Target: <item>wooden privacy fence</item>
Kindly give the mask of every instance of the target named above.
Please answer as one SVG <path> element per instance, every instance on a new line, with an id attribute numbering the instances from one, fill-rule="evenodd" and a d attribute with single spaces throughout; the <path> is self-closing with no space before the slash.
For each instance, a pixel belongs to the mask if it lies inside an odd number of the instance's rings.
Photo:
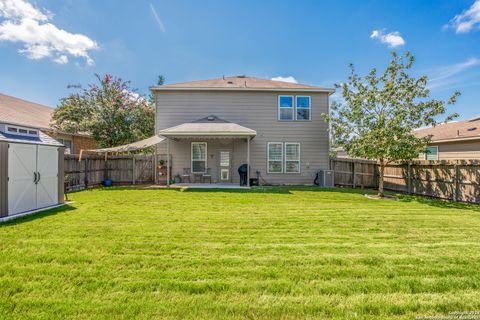
<path id="1" fill-rule="evenodd" d="M 110 156 L 105 160 L 104 156 L 90 155 L 86 155 L 79 162 L 78 155 L 65 155 L 64 159 L 65 163 L 65 182 L 67 191 L 76 190 L 99 186 L 103 180 L 108 179 L 112 180 L 115 185 L 153 183 L 155 174 L 154 155 L 132 155 Z"/>
<path id="2" fill-rule="evenodd" d="M 384 185 L 385 189 L 419 195 L 423 195 L 445 199 L 474 203 L 480 203 L 480 161 L 473 161 L 460 160 L 456 161 L 414 161 L 409 163 L 393 164 L 386 165 L 384 176 Z M 330 167 L 334 172 L 336 185 L 353 187 L 374 188 L 378 188 L 378 164 L 374 161 L 357 159 L 337 158 L 330 159 Z"/>

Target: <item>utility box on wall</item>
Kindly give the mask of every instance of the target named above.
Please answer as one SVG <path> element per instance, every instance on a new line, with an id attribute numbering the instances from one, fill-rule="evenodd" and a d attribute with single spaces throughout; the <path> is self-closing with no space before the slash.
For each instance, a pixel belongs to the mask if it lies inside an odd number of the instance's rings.
<path id="1" fill-rule="evenodd" d="M 56 206 L 64 202 L 64 145 L 36 130 L 30 130 L 31 136 L 14 134 L 12 126 L 8 126 L 9 132 L 0 131 L 0 220 L 17 215 L 21 215 Z"/>
<path id="2" fill-rule="evenodd" d="M 334 187 L 334 171 L 332 170 L 320 170 L 318 173 L 318 185 L 321 187 Z"/>

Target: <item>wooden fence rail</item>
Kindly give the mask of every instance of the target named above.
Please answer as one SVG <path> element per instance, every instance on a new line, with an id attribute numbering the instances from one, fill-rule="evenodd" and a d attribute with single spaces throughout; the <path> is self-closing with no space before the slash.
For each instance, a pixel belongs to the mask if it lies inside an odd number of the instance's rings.
<path id="1" fill-rule="evenodd" d="M 77 155 L 65 155 L 64 159 L 65 163 L 65 182 L 67 191 L 76 190 L 99 186 L 105 179 L 110 179 L 117 185 L 153 183 L 155 174 L 154 155 L 132 155 L 110 156 L 105 160 L 104 156 L 90 155 L 84 156 L 80 162 Z"/>
<path id="2" fill-rule="evenodd" d="M 473 203 L 480 203 L 480 161 L 473 161 L 460 160 L 456 161 L 413 161 L 408 163 L 390 164 L 385 168 L 384 179 L 385 189 L 395 191 L 403 192 L 411 194 L 422 195 L 457 201 Z M 330 161 L 330 169 L 334 171 L 336 185 L 353 187 L 370 188 L 378 188 L 378 166 L 376 162 L 367 160 L 342 158 L 332 158 Z"/>

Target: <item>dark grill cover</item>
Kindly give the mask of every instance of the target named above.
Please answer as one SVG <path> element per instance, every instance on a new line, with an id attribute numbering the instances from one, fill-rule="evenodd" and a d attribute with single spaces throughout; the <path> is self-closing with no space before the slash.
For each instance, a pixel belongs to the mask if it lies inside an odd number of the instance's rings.
<path id="1" fill-rule="evenodd" d="M 243 164 L 238 168 L 238 172 L 240 176 L 240 185 L 242 186 L 246 186 L 247 184 L 247 172 L 248 168 L 247 164 Z"/>
<path id="2" fill-rule="evenodd" d="M 247 164 L 242 164 L 238 169 L 238 173 L 241 174 L 246 174 L 247 172 Z"/>

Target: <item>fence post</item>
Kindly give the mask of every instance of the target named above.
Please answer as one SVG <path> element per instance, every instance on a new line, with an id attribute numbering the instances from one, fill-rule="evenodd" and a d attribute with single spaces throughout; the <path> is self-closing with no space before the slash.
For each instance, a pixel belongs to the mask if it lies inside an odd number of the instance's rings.
<path id="1" fill-rule="evenodd" d="M 135 185 L 136 179 L 136 167 L 135 154 L 133 154 L 132 159 L 132 184 Z"/>
<path id="2" fill-rule="evenodd" d="M 454 196 L 454 201 L 458 201 L 459 199 L 459 168 L 457 163 L 455 163 L 454 166 L 455 175 L 454 186 L 454 193 L 453 198 Z"/>
<path id="3" fill-rule="evenodd" d="M 352 160 L 352 188 L 356 188 L 355 173 L 355 160 Z"/>
<path id="4" fill-rule="evenodd" d="M 409 161 L 407 165 L 407 190 L 408 194 L 411 194 L 412 192 L 412 173 L 411 162 Z"/>
<path id="5" fill-rule="evenodd" d="M 88 168 L 88 156 L 85 156 L 84 161 L 84 181 L 85 189 L 89 188 L 88 187 L 88 173 L 89 175 Z"/>

